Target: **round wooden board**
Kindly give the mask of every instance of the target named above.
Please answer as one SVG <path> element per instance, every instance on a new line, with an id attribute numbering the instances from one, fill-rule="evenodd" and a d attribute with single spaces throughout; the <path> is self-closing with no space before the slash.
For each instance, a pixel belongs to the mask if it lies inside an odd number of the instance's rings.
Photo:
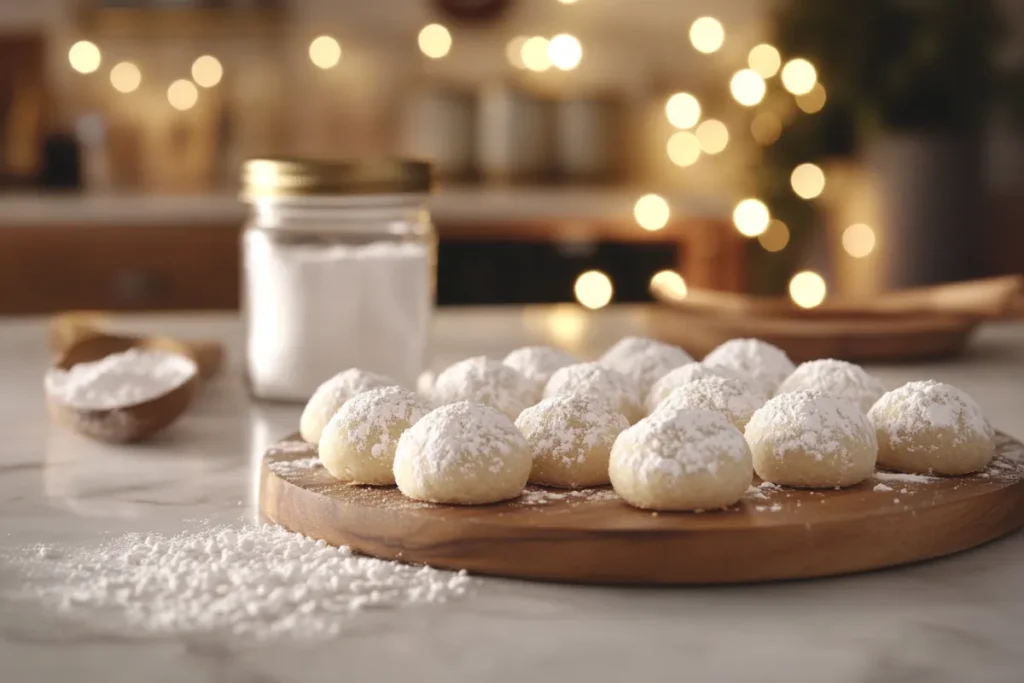
<path id="1" fill-rule="evenodd" d="M 426 504 L 407 499 L 396 489 L 345 485 L 332 478 L 318 463 L 315 448 L 292 436 L 273 446 L 263 457 L 259 507 L 268 518 L 290 530 L 377 557 L 498 576 L 599 584 L 694 584 L 750 582 L 835 575 L 902 564 L 958 552 L 1000 537 L 1024 525 L 1024 444 L 1000 433 L 997 458 L 983 474 L 957 478 L 925 478 L 879 472 L 868 482 L 846 490 L 806 491 L 756 485 L 740 503 L 728 510 L 699 513 L 651 513 L 629 507 L 608 487 L 577 492 L 531 487 L 518 500 L 486 506 L 462 507 Z"/>

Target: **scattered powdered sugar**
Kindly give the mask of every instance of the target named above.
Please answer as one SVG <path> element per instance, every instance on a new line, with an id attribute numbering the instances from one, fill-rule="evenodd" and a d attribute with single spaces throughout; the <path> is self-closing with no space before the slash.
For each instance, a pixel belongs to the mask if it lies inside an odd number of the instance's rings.
<path id="1" fill-rule="evenodd" d="M 885 432 L 893 446 L 915 439 L 918 434 L 930 430 L 949 430 L 954 445 L 981 438 L 992 439 L 994 434 L 979 405 L 967 394 L 954 386 L 934 381 L 911 382 L 885 394 L 877 401 L 868 414 L 876 429 Z"/>
<path id="2" fill-rule="evenodd" d="M 706 472 L 715 475 L 723 458 L 742 461 L 751 457 L 742 433 L 721 414 L 703 410 L 681 410 L 677 411 L 657 411 L 621 433 L 613 447 L 613 460 L 632 468 L 641 479 L 662 475 L 677 478 L 690 474 Z"/>
<path id="3" fill-rule="evenodd" d="M 872 490 L 876 492 L 890 492 L 894 490 L 893 488 L 883 483 L 879 483 L 874 486 Z"/>
<path id="4" fill-rule="evenodd" d="M 655 382 L 675 368 L 693 362 L 693 358 L 679 347 L 652 339 L 637 337 L 624 337 L 606 351 L 599 360 L 600 364 L 633 379 L 641 395 L 645 396 Z"/>
<path id="5" fill-rule="evenodd" d="M 436 408 L 400 436 L 395 456 L 395 470 L 397 474 L 402 461 L 410 463 L 413 475 L 422 482 L 427 479 L 434 480 L 457 473 L 472 477 L 479 469 L 499 475 L 506 467 L 506 459 L 518 449 L 528 452 L 529 447 L 524 437 L 510 420 L 498 410 L 482 404 L 463 401 Z"/>
<path id="6" fill-rule="evenodd" d="M 554 372 L 562 367 L 579 362 L 574 356 L 560 349 L 548 346 L 525 346 L 512 351 L 501 361 L 516 370 L 529 379 L 539 383 L 543 386 Z"/>
<path id="7" fill-rule="evenodd" d="M 651 388 L 646 398 L 645 406 L 649 414 L 675 390 L 694 381 L 711 377 L 720 377 L 737 380 L 746 383 L 752 392 L 761 393 L 762 389 L 760 384 L 730 368 L 722 366 L 712 366 L 697 362 L 692 362 L 685 365 L 675 368 L 657 381 Z"/>
<path id="8" fill-rule="evenodd" d="M 622 414 L 618 413 L 602 398 L 586 394 L 563 394 L 548 398 L 522 412 L 515 423 L 529 444 L 535 460 L 539 458 L 551 458 L 561 460 L 563 465 L 568 466 L 581 463 L 593 449 L 602 448 L 607 452 L 619 434 L 629 427 L 629 422 Z"/>
<path id="9" fill-rule="evenodd" d="M 544 399 L 558 395 L 575 393 L 595 396 L 605 400 L 632 423 L 641 417 L 640 401 L 636 386 L 629 377 L 595 362 L 585 362 L 563 367 L 554 372 L 544 389 Z"/>
<path id="10" fill-rule="evenodd" d="M 882 471 L 876 471 L 873 476 L 875 480 L 884 481 L 916 483 L 926 483 L 936 481 L 937 477 L 916 474 Z"/>
<path id="11" fill-rule="evenodd" d="M 762 387 L 765 394 L 771 396 L 786 377 L 794 371 L 795 367 L 785 352 L 773 345 L 758 339 L 742 338 L 726 341 L 713 350 L 703 359 L 703 363 L 712 366 L 723 366 L 756 380 Z"/>
<path id="12" fill-rule="evenodd" d="M 17 598 L 39 600 L 72 618 L 108 624 L 122 633 L 234 635 L 258 639 L 322 640 L 338 636 L 354 613 L 367 608 L 391 608 L 417 604 L 442 603 L 467 593 L 473 582 L 464 572 L 453 573 L 354 555 L 348 548 L 336 548 L 270 525 L 240 527 L 210 526 L 172 536 L 129 534 L 93 547 L 75 547 L 64 550 L 40 545 L 3 558 L 24 577 Z"/>
<path id="13" fill-rule="evenodd" d="M 302 458 L 291 460 L 285 460 L 267 461 L 267 467 L 274 473 L 280 475 L 293 475 L 312 471 L 321 468 L 322 464 L 317 456 Z"/>
<path id="14" fill-rule="evenodd" d="M 524 408 L 534 403 L 538 392 L 538 383 L 529 380 L 517 370 L 501 362 L 481 356 L 476 356 L 454 363 L 439 374 L 431 391 L 434 404 L 439 406 L 465 401 L 470 401 L 493 407 L 514 420 Z"/>
<path id="15" fill-rule="evenodd" d="M 615 500 L 619 500 L 619 496 L 612 489 L 604 488 L 598 488 L 558 491 L 532 487 L 525 490 L 520 498 L 512 502 L 512 505 L 530 507 L 547 505 L 558 502 L 564 502 L 571 505 L 589 502 L 603 502 Z"/>
<path id="16" fill-rule="evenodd" d="M 769 444 L 775 457 L 782 458 L 788 453 L 799 450 L 813 454 L 818 460 L 833 459 L 845 462 L 849 453 L 848 444 L 852 442 L 865 442 L 876 444 L 875 432 L 867 418 L 852 401 L 807 391 L 798 391 L 777 395 L 754 413 L 746 427 L 745 436 L 751 444 Z"/>
<path id="17" fill-rule="evenodd" d="M 851 400 L 859 406 L 866 414 L 874 404 L 887 391 L 880 380 L 870 375 L 859 366 L 848 362 L 834 359 L 821 359 L 802 363 L 781 383 L 777 390 L 779 394 L 802 390 L 815 391 L 828 395 Z"/>
<path id="18" fill-rule="evenodd" d="M 304 440 L 310 443 L 318 443 L 322 431 L 333 415 L 351 398 L 370 389 L 399 385 L 399 382 L 389 377 L 355 368 L 350 368 L 335 375 L 321 384 L 307 403 L 300 418 L 300 432 Z"/>
<path id="19" fill-rule="evenodd" d="M 129 407 L 157 398 L 180 387 L 196 375 L 197 367 L 194 361 L 186 356 L 154 350 L 132 348 L 123 352 L 110 354 L 97 361 L 79 363 L 67 370 L 52 368 L 45 375 L 44 384 L 48 395 L 66 406 L 81 410 L 108 410 Z"/>
<path id="20" fill-rule="evenodd" d="M 743 429 L 755 411 L 763 405 L 764 401 L 760 395 L 752 391 L 744 381 L 716 376 L 712 376 L 694 381 L 679 387 L 660 403 L 656 411 L 691 409 L 702 409 L 722 414 L 739 429 Z"/>
<path id="21" fill-rule="evenodd" d="M 405 427 L 414 423 L 431 411 L 431 406 L 425 398 L 416 393 L 398 386 L 371 389 L 351 397 L 332 417 L 321 436 L 321 444 L 327 439 L 342 438 L 351 449 L 377 459 L 390 458 L 399 434 L 394 433 L 395 426 Z"/>

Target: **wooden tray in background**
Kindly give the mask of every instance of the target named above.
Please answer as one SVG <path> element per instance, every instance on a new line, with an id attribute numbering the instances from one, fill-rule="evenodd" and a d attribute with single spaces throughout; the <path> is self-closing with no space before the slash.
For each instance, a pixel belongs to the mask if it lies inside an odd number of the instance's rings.
<path id="1" fill-rule="evenodd" d="M 913 482 L 877 474 L 875 479 L 842 491 L 805 491 L 773 487 L 752 489 L 742 502 L 728 510 L 703 513 L 651 513 L 629 507 L 608 487 L 577 492 L 532 487 L 518 500 L 486 506 L 463 507 L 425 504 L 407 499 L 396 489 L 341 484 L 316 463 L 316 448 L 292 436 L 270 448 L 261 464 L 260 509 L 266 517 L 290 530 L 377 557 L 498 576 L 582 583 L 617 584 L 694 584 L 752 582 L 834 575 L 886 567 L 947 555 L 982 544 L 1024 526 L 1024 444 L 1000 434 L 997 459 L 980 475 Z M 882 482 L 890 489 L 874 490 Z"/>
<path id="2" fill-rule="evenodd" d="M 682 296 L 670 289 L 654 288 L 653 294 L 670 312 L 658 320 L 656 332 L 660 338 L 681 345 L 698 359 L 723 342 L 738 337 L 760 338 L 784 349 L 795 362 L 824 358 L 837 358 L 857 362 L 886 362 L 919 360 L 957 355 L 964 351 L 973 332 L 983 322 L 1021 316 L 1024 312 L 1024 276 L 1000 277 L 896 292 L 868 300 L 830 299 L 815 309 L 800 309 L 787 298 L 760 297 L 692 289 Z"/>

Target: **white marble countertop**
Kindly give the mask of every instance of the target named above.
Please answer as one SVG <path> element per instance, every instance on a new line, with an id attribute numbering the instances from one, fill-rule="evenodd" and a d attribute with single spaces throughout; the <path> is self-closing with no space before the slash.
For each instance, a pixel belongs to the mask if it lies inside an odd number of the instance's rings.
<path id="1" fill-rule="evenodd" d="M 314 647 L 279 644 L 252 647 L 188 637 L 120 638 L 48 612 L 36 603 L 4 599 L 21 579 L 0 566 L 0 679 L 3 683 L 232 682 L 412 680 L 425 682 L 624 681 L 831 682 L 1009 683 L 1024 678 L 1024 534 L 1018 533 L 980 549 L 929 563 L 849 577 L 765 585 L 644 590 L 569 586 L 484 579 L 465 597 L 452 603 L 358 613 L 338 640 Z M 154 443 L 130 447 L 100 446 L 48 423 L 40 380 L 47 362 L 43 319 L 0 320 L 0 556 L 37 543 L 90 543 L 124 531 L 175 532 L 194 519 L 241 523 L 254 518 L 254 467 L 267 442 L 295 428 L 298 407 L 255 405 L 247 399 L 238 370 L 240 327 L 236 319 L 221 315 L 130 317 L 128 325 L 142 330 L 225 339 L 233 355 L 225 373 L 205 388 L 197 406 Z M 650 320 L 650 308 L 619 308 L 593 315 L 552 307 L 443 311 L 436 326 L 437 367 L 469 353 L 502 353 L 525 342 L 561 341 L 587 354 L 628 332 L 643 332 Z M 1024 324 L 985 327 L 964 359 L 944 364 L 877 368 L 877 373 L 890 384 L 925 376 L 952 382 L 976 396 L 999 429 L 1024 435 Z"/>
<path id="2" fill-rule="evenodd" d="M 194 225 L 205 226 L 223 223 L 241 223 L 246 215 L 246 207 L 232 194 L 161 195 L 84 193 L 74 194 L 0 193 L 0 227 L 95 225 Z M 638 197 L 652 190 L 620 187 L 600 188 L 545 187 L 499 188 L 443 187 L 432 196 L 430 206 L 433 219 L 439 223 L 488 223 L 569 219 L 632 220 L 633 205 Z M 728 219 L 731 215 L 733 198 L 698 195 L 675 191 L 665 194 L 675 218 L 711 218 Z"/>

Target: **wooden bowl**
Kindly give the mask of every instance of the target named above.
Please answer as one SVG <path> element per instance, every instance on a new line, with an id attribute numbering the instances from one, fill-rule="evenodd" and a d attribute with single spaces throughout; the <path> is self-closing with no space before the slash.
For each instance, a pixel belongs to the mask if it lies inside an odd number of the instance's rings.
<path id="1" fill-rule="evenodd" d="M 174 345 L 162 338 L 150 339 L 99 334 L 82 339 L 68 348 L 56 362 L 55 367 L 66 370 L 79 363 L 97 361 L 111 354 L 137 348 L 177 353 L 192 363 L 195 369 L 189 379 L 179 386 L 160 396 L 137 404 L 111 409 L 82 409 L 67 404 L 47 391 L 47 403 L 51 414 L 55 420 L 89 437 L 112 443 L 123 443 L 137 441 L 149 437 L 174 422 L 187 408 L 196 394 L 200 381 L 199 367 L 189 354 L 174 350 Z"/>

